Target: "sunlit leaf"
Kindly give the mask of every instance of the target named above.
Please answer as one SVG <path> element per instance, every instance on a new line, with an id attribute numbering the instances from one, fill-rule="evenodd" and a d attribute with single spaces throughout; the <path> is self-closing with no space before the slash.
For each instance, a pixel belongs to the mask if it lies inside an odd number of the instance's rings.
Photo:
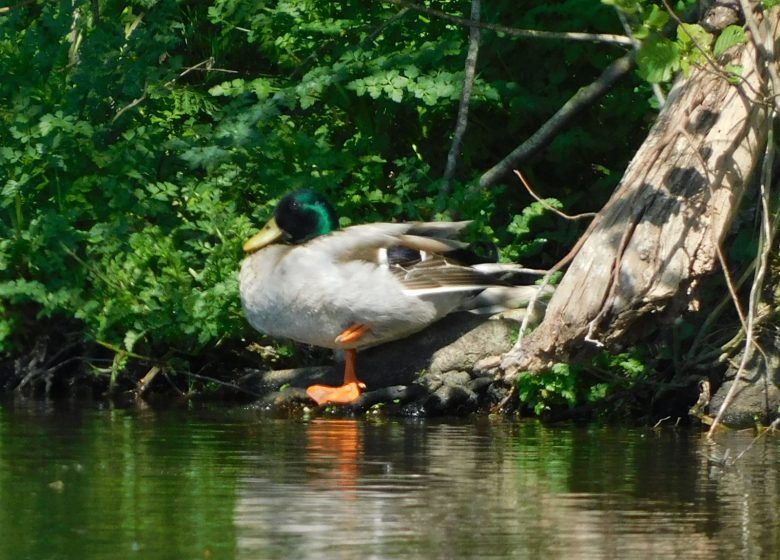
<path id="1" fill-rule="evenodd" d="M 744 44 L 746 41 L 746 35 L 744 30 L 741 26 L 735 25 L 730 25 L 723 30 L 717 39 L 713 48 L 713 54 L 717 59 L 726 51 L 735 45 Z"/>

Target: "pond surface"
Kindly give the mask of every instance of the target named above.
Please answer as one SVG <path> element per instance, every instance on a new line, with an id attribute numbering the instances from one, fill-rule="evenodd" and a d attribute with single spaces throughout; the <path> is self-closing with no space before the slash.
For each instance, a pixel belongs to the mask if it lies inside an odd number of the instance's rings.
<path id="1" fill-rule="evenodd" d="M 660 430 L 604 427 L 545 427 L 535 422 L 482 418 L 463 420 L 399 420 L 271 419 L 241 408 L 121 409 L 69 403 L 0 403 L 0 559 L 199 559 L 568 558 L 641 558 L 732 559 L 777 558 L 780 551 L 780 441 L 775 434 L 760 438 L 731 466 L 709 460 L 729 452 L 731 460 L 753 443 L 753 433 L 724 435 L 713 448 L 699 432 L 668 427 Z"/>

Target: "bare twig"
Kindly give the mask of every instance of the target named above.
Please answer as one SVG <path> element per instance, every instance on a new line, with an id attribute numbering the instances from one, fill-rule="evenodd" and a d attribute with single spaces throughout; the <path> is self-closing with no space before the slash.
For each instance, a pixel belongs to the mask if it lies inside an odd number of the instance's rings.
<path id="1" fill-rule="evenodd" d="M 258 398 L 263 396 L 263 394 L 257 393 L 233 383 L 227 382 L 208 376 L 196 373 L 186 371 L 176 372 L 192 378 L 230 388 Z"/>
<path id="2" fill-rule="evenodd" d="M 507 408 L 510 402 L 511 402 L 518 397 L 517 390 L 517 385 L 513 384 L 510 388 L 506 395 L 502 398 L 500 402 L 491 409 L 491 412 L 496 413 L 501 413 L 503 414 L 507 412 Z"/>
<path id="3" fill-rule="evenodd" d="M 587 332 L 584 338 L 585 341 L 591 343 L 600 348 L 605 345 L 595 335 L 601 321 L 607 314 L 610 308 L 610 302 L 614 301 L 615 296 L 621 277 L 620 273 L 623 262 L 623 258 L 637 227 L 641 220 L 644 209 L 640 213 L 632 212 L 631 220 L 627 223 L 617 247 L 616 256 L 611 267 L 611 277 L 609 283 L 609 288 L 602 301 L 601 308 L 595 317 L 589 322 Z"/>
<path id="4" fill-rule="evenodd" d="M 461 144 L 468 124 L 468 118 L 469 106 L 474 82 L 476 66 L 480 42 L 480 29 L 473 25 L 469 30 L 469 46 L 465 63 L 463 86 L 453 139 L 447 158 L 440 194 L 444 201 L 449 194 L 451 181 L 454 176 Z M 471 15 L 471 20 L 478 23 L 480 16 L 480 0 L 472 0 Z"/>
<path id="5" fill-rule="evenodd" d="M 729 289 L 729 293 L 725 295 L 709 314 L 700 327 L 684 359 L 684 363 L 690 364 L 694 358 L 698 361 L 701 357 L 696 357 L 697 354 L 711 328 L 720 317 L 728 305 L 734 300 Z M 738 291 L 753 273 L 755 267 L 755 263 L 751 263 L 743 272 L 733 287 Z"/>
<path id="6" fill-rule="evenodd" d="M 575 257 L 597 225 L 606 211 L 618 200 L 627 189 L 626 185 L 622 184 L 602 209 L 601 212 L 596 214 L 594 218 L 569 252 L 563 257 L 551 268 L 546 273 L 542 279 L 540 285 L 539 294 L 548 285 L 553 275 L 569 264 Z M 527 328 L 528 324 L 527 318 L 533 315 L 534 306 L 537 300 L 536 296 L 530 300 L 528 307 L 528 311 L 521 327 L 518 339 L 511 350 L 505 356 L 505 358 L 500 365 L 500 369 L 506 370 L 513 367 L 517 361 L 522 347 L 523 336 Z"/>
<path id="7" fill-rule="evenodd" d="M 528 302 L 527 309 L 519 330 L 517 340 L 513 347 L 512 352 L 519 351 L 522 346 L 522 342 L 530 326 L 530 322 L 535 313 L 535 307 L 540 297 L 545 293 L 545 289 L 549 284 L 554 273 L 565 265 L 564 260 L 561 260 L 551 269 L 546 272 L 542 278 L 538 290 Z M 588 217 L 595 218 L 597 213 L 580 214 L 576 216 L 569 216 L 549 205 L 534 192 L 520 171 L 514 169 L 514 172 L 520 180 L 528 192 L 541 204 L 546 208 L 565 219 L 572 220 Z M 574 257 L 571 251 L 568 256 Z M 579 242 L 575 247 L 582 246 Z"/>
<path id="8" fill-rule="evenodd" d="M 477 22 L 448 14 L 439 10 L 425 7 L 406 0 L 381 0 L 379 1 L 412 9 L 459 25 L 484 29 L 507 34 L 512 36 L 536 39 L 546 39 L 593 42 L 599 42 L 627 46 L 631 46 L 631 38 L 614 34 L 597 34 L 574 32 L 557 32 L 519 29 L 496 24 Z"/>
<path id="9" fill-rule="evenodd" d="M 152 362 L 159 361 L 154 358 L 147 356 L 142 355 L 126 350 L 108 342 L 100 340 L 94 341 L 99 345 L 117 354 L 122 354 L 135 359 L 147 362 Z"/>
<path id="10" fill-rule="evenodd" d="M 664 422 L 671 419 L 671 416 L 668 416 L 661 418 L 654 424 L 653 429 L 659 429 Z"/>
<path id="11" fill-rule="evenodd" d="M 514 170 L 513 172 L 515 173 L 531 196 L 546 209 L 567 220 L 575 221 L 581 219 L 593 218 L 598 214 L 594 212 L 583 213 L 571 216 L 562 212 L 556 208 L 548 204 L 547 202 L 534 192 L 520 171 Z"/>
<path id="12" fill-rule="evenodd" d="M 112 123 L 116 122 L 121 116 L 121 115 L 135 107 L 144 102 L 148 96 L 147 85 L 145 85 L 143 94 L 139 97 L 133 100 L 133 101 L 126 105 L 117 112 L 112 119 Z"/>
<path id="13" fill-rule="evenodd" d="M 190 73 L 197 70 L 204 69 L 208 71 L 212 70 L 214 61 L 215 61 L 213 57 L 208 57 L 210 58 L 204 60 L 199 63 L 192 66 L 184 69 L 177 77 L 173 78 L 165 83 L 163 87 L 169 87 L 175 83 L 178 80 Z"/>
<path id="14" fill-rule="evenodd" d="M 757 442 L 769 433 L 774 433 L 780 426 L 780 418 L 774 420 L 771 424 L 764 429 L 758 431 L 758 433 L 745 448 L 732 459 L 731 456 L 731 449 L 726 448 L 722 456 L 723 457 L 707 456 L 707 459 L 722 468 L 731 468 L 748 453 Z"/>
<path id="15" fill-rule="evenodd" d="M 567 125 L 580 112 L 606 94 L 618 80 L 630 72 L 634 66 L 634 53 L 629 53 L 614 62 L 606 68 L 596 81 L 582 88 L 576 93 L 545 123 L 529 138 L 481 176 L 479 180 L 479 186 L 485 188 L 494 185 L 510 172 L 551 141 L 560 130 Z"/>

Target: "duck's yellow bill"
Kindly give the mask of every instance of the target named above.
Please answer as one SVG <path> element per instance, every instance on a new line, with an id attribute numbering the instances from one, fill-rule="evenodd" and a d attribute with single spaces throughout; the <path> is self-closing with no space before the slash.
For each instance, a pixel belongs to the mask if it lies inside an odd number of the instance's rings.
<path id="1" fill-rule="evenodd" d="M 244 252 L 248 253 L 252 253 L 274 242 L 282 237 L 283 233 L 277 224 L 275 218 L 271 218 L 259 232 L 246 241 L 243 247 Z"/>

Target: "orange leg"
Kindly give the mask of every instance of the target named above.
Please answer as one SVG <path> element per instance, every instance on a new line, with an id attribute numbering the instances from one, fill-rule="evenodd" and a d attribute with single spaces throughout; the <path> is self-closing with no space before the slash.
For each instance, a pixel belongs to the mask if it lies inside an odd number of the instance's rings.
<path id="1" fill-rule="evenodd" d="M 356 400 L 366 385 L 357 378 L 355 370 L 356 354 L 356 349 L 347 349 L 344 376 L 342 385 L 337 387 L 322 385 L 312 385 L 306 389 L 307 395 L 320 405 L 329 404 L 347 404 Z M 367 326 L 360 324 L 356 324 L 349 327 L 336 338 L 337 343 L 348 343 L 359 339 L 369 330 Z"/>
<path id="2" fill-rule="evenodd" d="M 331 403 L 334 404 L 347 404 L 356 400 L 360 395 L 365 386 L 357 377 L 355 371 L 355 366 L 356 350 L 352 349 L 346 349 L 346 360 L 343 383 L 341 386 L 336 387 L 324 385 L 313 385 L 308 387 L 306 391 L 307 395 L 320 405 Z"/>

